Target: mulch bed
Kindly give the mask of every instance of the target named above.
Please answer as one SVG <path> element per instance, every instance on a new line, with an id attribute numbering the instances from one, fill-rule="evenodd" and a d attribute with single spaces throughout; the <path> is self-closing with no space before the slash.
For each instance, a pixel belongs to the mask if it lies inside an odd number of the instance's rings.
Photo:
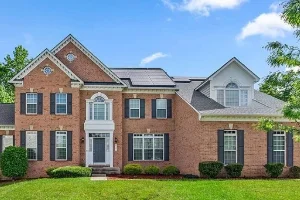
<path id="1" fill-rule="evenodd" d="M 183 176 L 181 175 L 170 176 L 158 175 L 137 175 L 135 176 L 131 175 L 127 175 L 122 174 L 118 175 L 107 175 L 108 179 L 111 180 L 120 180 L 137 179 L 154 179 L 158 180 L 175 179 L 183 179 Z"/>

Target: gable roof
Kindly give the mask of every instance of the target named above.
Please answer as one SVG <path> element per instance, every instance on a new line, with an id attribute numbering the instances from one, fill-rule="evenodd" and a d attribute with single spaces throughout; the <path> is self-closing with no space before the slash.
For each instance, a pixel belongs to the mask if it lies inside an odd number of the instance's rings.
<path id="1" fill-rule="evenodd" d="M 170 87 L 174 88 L 175 87 L 175 83 L 173 81 L 163 69 L 159 68 L 112 68 L 111 70 L 129 86 L 127 87 Z"/>
<path id="2" fill-rule="evenodd" d="M 31 62 L 22 70 L 12 78 L 9 82 L 10 83 L 21 83 L 23 82 L 23 78 L 29 73 L 36 67 L 44 60 L 47 58 L 48 58 L 55 64 L 69 77 L 74 81 L 76 81 L 83 84 L 83 81 L 77 76 L 66 66 L 56 57 L 47 49 L 46 49 L 42 52 Z"/>
<path id="3" fill-rule="evenodd" d="M 113 72 L 103 63 L 94 55 L 83 45 L 72 35 L 70 33 L 69 35 L 53 48 L 51 51 L 54 55 L 71 42 L 79 49 L 89 58 L 101 69 L 109 76 L 115 81 L 118 83 L 121 83 L 125 88 L 126 84 Z"/>
<path id="4" fill-rule="evenodd" d="M 247 72 L 248 72 L 248 74 L 254 78 L 256 82 L 258 82 L 260 78 L 253 72 L 240 61 L 235 57 L 233 57 L 233 58 L 226 62 L 225 64 L 212 74 L 203 82 L 197 87 L 194 89 L 196 90 L 200 89 L 203 85 L 212 79 L 218 74 L 226 68 L 232 63 L 235 62 L 240 66 Z"/>
<path id="5" fill-rule="evenodd" d="M 15 123 L 15 104 L 6 104 L 0 103 L 0 125 L 14 125 Z"/>

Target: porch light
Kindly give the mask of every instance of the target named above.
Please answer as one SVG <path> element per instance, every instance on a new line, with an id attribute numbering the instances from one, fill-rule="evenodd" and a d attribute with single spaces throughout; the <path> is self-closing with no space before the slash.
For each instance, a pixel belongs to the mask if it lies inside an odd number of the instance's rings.
<path id="1" fill-rule="evenodd" d="M 118 140 L 116 136 L 114 140 L 115 144 L 119 143 L 118 142 Z"/>
<path id="2" fill-rule="evenodd" d="M 84 144 L 85 139 L 83 136 L 81 139 L 82 144 L 83 142 Z"/>

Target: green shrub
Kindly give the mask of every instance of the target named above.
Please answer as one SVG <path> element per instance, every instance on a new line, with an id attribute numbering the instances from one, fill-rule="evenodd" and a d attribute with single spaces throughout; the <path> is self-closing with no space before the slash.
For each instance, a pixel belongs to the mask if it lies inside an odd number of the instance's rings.
<path id="1" fill-rule="evenodd" d="M 50 167 L 46 169 L 46 172 L 49 177 L 52 177 L 52 171 L 58 168 L 59 167 Z"/>
<path id="2" fill-rule="evenodd" d="M 144 174 L 153 175 L 158 175 L 160 171 L 159 167 L 152 165 L 145 167 L 144 172 L 146 173 Z"/>
<path id="3" fill-rule="evenodd" d="M 137 164 L 128 164 L 124 166 L 124 174 L 131 175 L 140 175 L 142 173 L 143 169 L 141 165 Z"/>
<path id="4" fill-rule="evenodd" d="M 225 170 L 226 170 L 228 176 L 232 178 L 237 178 L 241 176 L 242 168 L 243 170 L 243 165 L 238 163 L 231 163 L 233 164 L 229 164 L 225 166 Z"/>
<path id="5" fill-rule="evenodd" d="M 289 171 L 289 176 L 293 178 L 300 178 L 300 167 L 296 166 L 294 166 L 290 168 Z"/>
<path id="6" fill-rule="evenodd" d="M 28 161 L 25 148 L 20 147 L 11 146 L 6 148 L 5 149 L 1 155 L 1 169 L 3 176 L 10 177 L 14 179 L 23 177 L 26 175 L 28 167 Z"/>
<path id="7" fill-rule="evenodd" d="M 282 174 L 284 165 L 281 163 L 269 163 L 265 165 L 264 166 L 266 170 L 266 173 L 272 178 L 276 178 Z"/>
<path id="8" fill-rule="evenodd" d="M 167 166 L 163 169 L 162 173 L 164 174 L 162 175 L 170 176 L 175 175 L 179 175 L 180 173 L 180 171 L 177 167 L 170 165 L 168 166 Z"/>
<path id="9" fill-rule="evenodd" d="M 92 169 L 87 167 L 73 166 L 66 166 L 64 167 L 60 167 L 55 169 L 50 172 L 51 177 L 58 178 L 67 178 L 84 177 L 90 177 L 91 175 Z"/>
<path id="10" fill-rule="evenodd" d="M 224 165 L 223 163 L 216 161 L 205 161 L 207 162 L 203 162 L 199 163 L 199 168 L 200 174 L 201 174 L 209 178 L 216 178 L 217 176 L 221 171 Z"/>

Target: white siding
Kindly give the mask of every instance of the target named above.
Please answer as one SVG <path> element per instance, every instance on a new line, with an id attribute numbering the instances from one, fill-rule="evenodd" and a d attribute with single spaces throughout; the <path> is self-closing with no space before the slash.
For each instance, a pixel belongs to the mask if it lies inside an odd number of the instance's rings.
<path id="1" fill-rule="evenodd" d="M 209 80 L 206 84 L 201 87 L 200 92 L 201 92 L 208 97 L 210 97 L 210 84 Z"/>

